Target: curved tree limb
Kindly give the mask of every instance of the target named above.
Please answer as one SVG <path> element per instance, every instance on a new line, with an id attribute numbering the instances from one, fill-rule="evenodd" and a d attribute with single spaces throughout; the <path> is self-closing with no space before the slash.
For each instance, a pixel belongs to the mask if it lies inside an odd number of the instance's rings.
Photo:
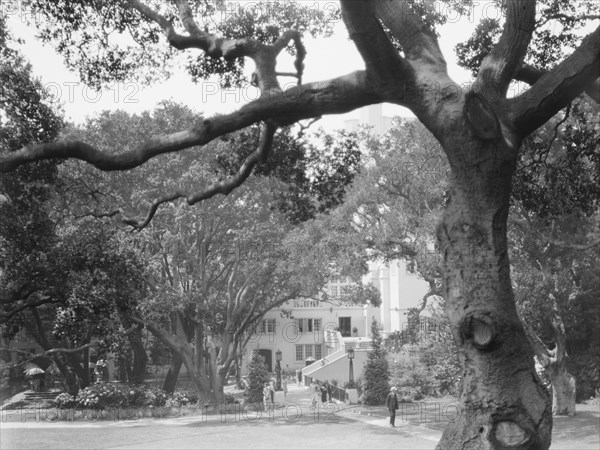
<path id="1" fill-rule="evenodd" d="M 507 2 L 507 15 L 502 35 L 490 54 L 483 60 L 477 76 L 477 83 L 480 84 L 479 89 L 489 97 L 493 95 L 493 98 L 504 98 L 510 83 L 518 69 L 520 68 L 526 53 L 535 28 L 535 18 L 536 0 L 512 0 Z"/>
<path id="2" fill-rule="evenodd" d="M 516 71 L 514 78 L 515 80 L 524 82 L 530 85 L 534 84 L 544 75 L 550 71 L 541 69 L 528 64 L 524 64 Z M 597 78 L 588 85 L 585 89 L 585 94 L 597 103 L 600 103 L 600 78 Z"/>
<path id="3" fill-rule="evenodd" d="M 376 82 L 381 89 L 388 90 L 397 88 L 399 78 L 412 79 L 412 69 L 399 54 L 386 34 L 375 14 L 376 2 L 365 0 L 342 0 L 341 4 L 344 23 L 362 58 L 365 62 L 368 76 Z"/>
<path id="4" fill-rule="evenodd" d="M 0 310 L 0 320 L 7 320 L 16 314 L 26 309 L 36 307 L 45 304 L 53 302 L 52 297 L 48 296 L 43 292 L 38 291 L 34 291 L 28 295 L 25 299 L 20 300 L 20 304 L 12 309 L 8 311 Z M 12 300 L 8 300 L 2 299 L 2 303 L 12 302 Z"/>
<path id="5" fill-rule="evenodd" d="M 531 88 L 520 95 L 507 101 L 516 129 L 522 136 L 526 136 L 543 124 L 581 93 L 600 76 L 600 26 L 595 31 L 585 37 L 581 44 L 574 52 L 555 68 L 542 76 Z"/>
<path id="6" fill-rule="evenodd" d="M 229 60 L 242 57 L 248 57 L 254 60 L 256 65 L 255 80 L 257 85 L 265 92 L 275 89 L 280 90 L 275 68 L 277 55 L 286 47 L 290 40 L 294 41 L 297 51 L 296 66 L 298 76 L 301 80 L 303 69 L 303 62 L 306 52 L 300 38 L 300 34 L 294 30 L 287 31 L 272 45 L 265 44 L 255 39 L 248 38 L 236 39 L 227 39 L 215 36 L 201 29 L 196 22 L 188 0 L 175 0 L 180 20 L 189 35 L 182 35 L 177 33 L 173 25 L 168 19 L 139 0 L 129 0 L 129 5 L 147 19 L 159 25 L 163 30 L 170 45 L 180 50 L 194 48 L 204 51 L 209 57 L 217 59 L 222 57 Z"/>
<path id="7" fill-rule="evenodd" d="M 131 150 L 119 153 L 102 151 L 84 142 L 78 141 L 37 144 L 28 145 L 15 152 L 0 155 L 0 172 L 10 172 L 23 164 L 39 160 L 73 158 L 85 161 L 104 171 L 132 169 L 159 155 L 175 152 L 198 145 L 203 145 L 222 135 L 244 128 L 258 122 L 271 119 L 279 125 L 287 125 L 300 120 L 328 114 L 344 113 L 366 105 L 381 102 L 383 99 L 373 84 L 368 82 L 365 71 L 359 71 L 327 81 L 310 83 L 293 87 L 282 92 L 271 92 L 229 114 L 202 120 L 194 128 L 158 137 L 147 144 Z"/>
<path id="8" fill-rule="evenodd" d="M 266 159 L 272 147 L 273 139 L 277 126 L 271 122 L 267 122 L 262 130 L 258 148 L 248 156 L 236 174 L 224 181 L 214 183 L 204 190 L 200 192 L 192 194 L 186 194 L 181 192 L 177 192 L 163 196 L 156 200 L 152 203 L 145 218 L 141 221 L 128 217 L 123 217 L 122 222 L 133 227 L 138 230 L 141 230 L 149 224 L 162 204 L 174 201 L 181 198 L 185 198 L 189 206 L 199 202 L 210 198 L 218 194 L 227 195 L 242 184 L 250 175 L 255 166 Z M 114 215 L 113 213 L 103 214 L 104 215 Z"/>
<path id="9" fill-rule="evenodd" d="M 377 14 L 378 17 L 391 32 L 396 39 L 398 39 L 407 60 L 416 61 L 439 67 L 445 72 L 446 70 L 446 63 L 434 32 L 428 28 L 413 9 L 411 3 L 404 0 L 379 0 L 376 2 Z M 432 6 L 426 2 L 424 5 L 427 8 Z"/>

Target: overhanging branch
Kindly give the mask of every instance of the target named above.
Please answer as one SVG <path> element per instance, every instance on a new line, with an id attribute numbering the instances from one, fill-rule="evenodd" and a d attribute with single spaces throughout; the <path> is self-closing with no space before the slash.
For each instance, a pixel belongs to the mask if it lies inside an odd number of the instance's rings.
<path id="1" fill-rule="evenodd" d="M 582 92 L 600 76 L 600 26 L 594 32 L 584 38 L 581 44 L 574 52 L 555 68 L 542 76 L 531 88 L 520 95 L 507 101 L 516 128 L 522 136 L 526 136 L 541 126 Z"/>
<path id="2" fill-rule="evenodd" d="M 133 227 L 138 230 L 145 228 L 151 221 L 162 204 L 184 198 L 189 205 L 193 205 L 201 201 L 209 199 L 218 194 L 227 195 L 242 184 L 250 175 L 255 166 L 266 159 L 272 147 L 273 139 L 277 126 L 271 122 L 267 122 L 262 130 L 258 148 L 248 156 L 236 174 L 224 181 L 214 183 L 204 190 L 200 192 L 192 194 L 186 194 L 181 192 L 177 192 L 163 196 L 155 200 L 151 205 L 145 218 L 140 221 L 124 215 L 121 220 L 124 223 Z M 123 212 L 121 210 L 117 210 L 110 213 L 100 214 L 89 213 L 88 215 L 99 217 L 106 216 L 111 217 Z"/>
<path id="3" fill-rule="evenodd" d="M 530 85 L 534 84 L 544 75 L 550 71 L 542 69 L 527 64 L 523 64 L 514 76 L 515 80 L 524 82 Z M 585 89 L 584 93 L 597 103 L 600 103 L 600 78 L 597 78 L 588 85 Z"/>
<path id="4" fill-rule="evenodd" d="M 341 114 L 371 104 L 378 103 L 385 100 L 368 81 L 364 70 L 330 80 L 295 86 L 282 92 L 271 92 L 229 114 L 202 120 L 194 128 L 158 137 L 147 144 L 125 152 L 102 151 L 84 142 L 78 141 L 37 144 L 28 145 L 17 151 L 0 156 L 0 172 L 9 172 L 24 164 L 40 160 L 73 158 L 85 161 L 104 171 L 132 169 L 159 155 L 176 152 L 191 147 L 205 144 L 220 136 L 239 130 L 258 122 L 271 120 L 281 126 L 297 122 L 299 120 L 321 116 L 325 114 Z"/>

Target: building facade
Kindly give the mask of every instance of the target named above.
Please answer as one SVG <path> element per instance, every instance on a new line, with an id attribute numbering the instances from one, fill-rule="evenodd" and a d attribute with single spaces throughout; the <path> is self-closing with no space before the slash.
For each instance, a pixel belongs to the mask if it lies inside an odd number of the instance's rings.
<path id="1" fill-rule="evenodd" d="M 242 375 L 248 374 L 247 366 L 253 351 L 264 357 L 268 371 L 275 372 L 277 352 L 281 352 L 281 367 L 283 371 L 292 374 L 302 368 L 305 375 L 318 380 L 335 379 L 339 382 L 348 381 L 348 362 L 346 354 L 349 348 L 355 350 L 355 376 L 359 377 L 370 346 L 370 329 L 373 318 L 379 323 L 383 335 L 402 330 L 407 325 L 407 314 L 409 309 L 420 305 L 429 285 L 416 275 L 405 261 L 393 261 L 389 263 L 373 262 L 369 263 L 369 272 L 364 278 L 363 283 L 371 283 L 379 290 L 381 297 L 381 306 L 347 304 L 340 301 L 322 301 L 311 299 L 297 299 L 267 313 L 249 341 L 242 358 Z M 345 287 L 351 284 L 348 280 L 334 279 L 327 286 L 329 298 L 339 297 Z"/>

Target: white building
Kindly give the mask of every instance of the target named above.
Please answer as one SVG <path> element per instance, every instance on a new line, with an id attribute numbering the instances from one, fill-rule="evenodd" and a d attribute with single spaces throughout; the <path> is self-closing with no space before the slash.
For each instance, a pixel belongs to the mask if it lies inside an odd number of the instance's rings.
<path id="1" fill-rule="evenodd" d="M 247 366 L 252 352 L 256 351 L 264 358 L 269 371 L 275 372 L 277 351 L 281 352 L 281 369 L 292 374 L 301 368 L 304 375 L 322 381 L 336 379 L 341 386 L 349 377 L 347 351 L 354 348 L 354 377 L 359 378 L 370 347 L 370 328 L 373 317 L 383 328 L 382 335 L 402 330 L 407 322 L 407 309 L 419 306 L 428 287 L 426 283 L 411 272 L 404 261 L 394 261 L 390 264 L 370 263 L 370 273 L 365 276 L 364 282 L 370 282 L 379 289 L 382 301 L 380 307 L 353 305 L 337 301 L 329 302 L 307 299 L 300 299 L 289 302 L 281 308 L 272 310 L 267 313 L 257 331 L 251 338 L 242 357 L 242 373 L 247 374 Z M 349 282 L 334 279 L 328 286 L 328 292 L 331 297 L 339 296 L 343 287 Z"/>
<path id="2" fill-rule="evenodd" d="M 349 131 L 356 131 L 360 125 L 367 125 L 373 127 L 374 132 L 381 135 L 388 131 L 392 126 L 392 122 L 393 118 L 388 116 L 383 115 L 383 104 L 376 104 L 374 105 L 370 105 L 359 109 L 359 118 L 346 120 L 344 123 L 345 128 Z"/>

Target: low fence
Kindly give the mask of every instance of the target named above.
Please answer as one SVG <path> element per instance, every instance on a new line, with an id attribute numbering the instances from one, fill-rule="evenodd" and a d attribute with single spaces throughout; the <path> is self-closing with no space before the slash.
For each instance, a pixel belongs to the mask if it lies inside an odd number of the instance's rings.
<path id="1" fill-rule="evenodd" d="M 340 388 L 336 386 L 331 386 L 331 392 L 332 398 L 342 402 L 346 402 L 347 398 L 347 395 L 345 389 Z"/>

